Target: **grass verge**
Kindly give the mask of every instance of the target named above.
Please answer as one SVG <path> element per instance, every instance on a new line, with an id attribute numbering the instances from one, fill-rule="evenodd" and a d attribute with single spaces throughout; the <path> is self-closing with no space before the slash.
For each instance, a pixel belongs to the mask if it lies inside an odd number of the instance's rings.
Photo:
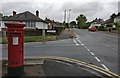
<path id="1" fill-rule="evenodd" d="M 54 35 L 50 36 L 52 35 L 49 36 L 49 35 L 45 37 L 45 38 L 44 40 L 42 36 L 24 36 L 24 42 L 39 42 L 48 41 L 52 41 L 56 40 L 56 36 Z M 6 44 L 7 42 L 7 40 L 3 40 L 2 36 L 1 38 L 0 36 L 0 44 Z M 6 37 L 6 39 L 7 39 L 7 38 Z"/>

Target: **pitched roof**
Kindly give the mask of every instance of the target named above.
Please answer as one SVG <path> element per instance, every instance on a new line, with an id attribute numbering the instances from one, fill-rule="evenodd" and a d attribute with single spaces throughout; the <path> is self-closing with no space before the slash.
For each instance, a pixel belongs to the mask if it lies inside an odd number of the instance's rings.
<path id="1" fill-rule="evenodd" d="M 0 22 L 2 19 L 2 13 L 0 13 Z"/>
<path id="2" fill-rule="evenodd" d="M 48 23 L 54 23 L 54 20 L 51 20 L 47 18 L 44 20 Z"/>
<path id="3" fill-rule="evenodd" d="M 98 24 L 103 24 L 104 22 L 104 20 L 99 18 L 98 20 L 97 18 L 91 22 L 96 22 Z"/>
<path id="4" fill-rule="evenodd" d="M 115 17 L 117 18 L 113 18 L 116 19 L 120 19 L 120 16 Z"/>
<path id="5" fill-rule="evenodd" d="M 26 11 L 25 12 L 17 14 L 13 16 L 5 17 L 2 18 L 3 21 L 32 21 L 41 22 L 45 22 L 45 21 L 31 13 L 32 12 Z"/>

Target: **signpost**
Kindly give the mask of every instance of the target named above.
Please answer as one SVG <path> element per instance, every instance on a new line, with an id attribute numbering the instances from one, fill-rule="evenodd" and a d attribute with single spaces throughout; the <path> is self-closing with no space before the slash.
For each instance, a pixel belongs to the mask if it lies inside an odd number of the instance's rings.
<path id="1" fill-rule="evenodd" d="M 48 29 L 48 25 L 43 23 L 44 24 L 38 24 L 42 26 L 38 26 L 38 29 L 42 29 L 42 32 L 43 42 L 45 42 L 45 38 L 46 34 L 45 33 L 45 29 Z"/>

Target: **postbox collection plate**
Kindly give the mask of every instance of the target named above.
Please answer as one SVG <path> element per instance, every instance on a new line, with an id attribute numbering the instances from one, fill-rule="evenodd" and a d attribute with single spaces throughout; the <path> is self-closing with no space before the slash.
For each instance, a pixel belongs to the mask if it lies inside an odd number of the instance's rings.
<path id="1" fill-rule="evenodd" d="M 12 40 L 13 44 L 12 42 L 13 45 L 18 45 L 18 39 L 20 38 L 16 37 L 14 37 L 12 38 L 13 42 Z"/>

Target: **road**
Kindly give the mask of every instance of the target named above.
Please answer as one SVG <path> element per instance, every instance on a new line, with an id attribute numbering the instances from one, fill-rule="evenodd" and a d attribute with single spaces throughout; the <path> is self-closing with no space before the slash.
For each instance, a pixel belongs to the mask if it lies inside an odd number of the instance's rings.
<path id="1" fill-rule="evenodd" d="M 107 34 L 103 32 L 98 31 L 96 32 L 90 32 L 86 30 L 74 29 L 70 30 L 73 31 L 74 31 L 77 36 L 77 38 L 71 39 L 66 39 L 54 41 L 51 41 L 43 43 L 41 42 L 25 43 L 24 48 L 25 46 L 24 52 L 25 50 L 25 57 L 42 56 L 62 56 L 76 59 L 90 63 L 102 67 L 115 73 L 118 73 L 118 41 L 118 37 L 117 35 L 113 35 Z M 2 50 L 3 53 L 3 57 L 7 57 L 7 45 L 3 45 Z"/>

